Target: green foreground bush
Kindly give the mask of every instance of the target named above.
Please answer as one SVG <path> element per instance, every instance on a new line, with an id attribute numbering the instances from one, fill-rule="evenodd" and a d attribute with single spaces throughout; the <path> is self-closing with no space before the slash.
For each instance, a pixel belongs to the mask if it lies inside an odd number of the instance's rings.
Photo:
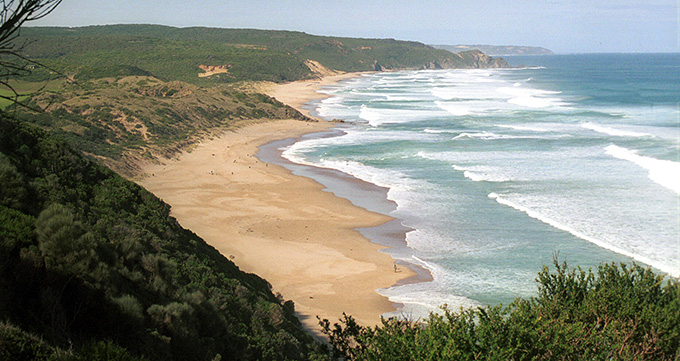
<path id="1" fill-rule="evenodd" d="M 85 157 L 65 143 L 30 125 L 11 120 L 0 113 L 0 199 L 0 322 L 4 321 L 8 327 L 0 327 L 0 360 L 47 359 L 61 355 L 79 360 L 124 360 L 142 358 L 154 360 L 306 360 L 322 348 L 303 330 L 294 313 L 294 305 L 272 294 L 270 285 L 258 276 L 245 273 L 193 233 L 183 228 L 169 215 L 170 207 L 144 189 Z"/>
<path id="2" fill-rule="evenodd" d="M 556 270 L 552 273 L 546 266 L 538 276 L 538 296 L 528 300 L 518 299 L 505 308 L 501 306 L 455 311 L 444 309 L 441 315 L 434 314 L 422 323 L 394 319 L 384 320 L 380 327 L 363 327 L 357 324 L 351 316 L 345 316 L 341 323 L 331 326 L 327 319 L 321 322 L 332 344 L 334 356 L 350 360 L 680 360 L 680 287 L 677 280 L 665 280 L 648 269 L 635 265 L 602 264 L 596 272 L 568 268 L 566 264 L 555 263 Z"/>

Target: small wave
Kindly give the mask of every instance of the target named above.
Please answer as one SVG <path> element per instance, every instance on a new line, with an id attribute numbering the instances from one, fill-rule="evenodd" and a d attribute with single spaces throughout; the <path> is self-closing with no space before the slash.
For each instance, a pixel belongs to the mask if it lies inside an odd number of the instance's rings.
<path id="1" fill-rule="evenodd" d="M 504 136 L 500 135 L 497 134 L 484 131 L 485 132 L 477 133 L 462 133 L 451 139 L 453 140 L 469 138 L 470 139 L 482 139 L 487 140 L 502 139 L 503 137 Z"/>
<path id="2" fill-rule="evenodd" d="M 504 128 L 523 131 L 540 132 L 548 132 L 551 130 L 541 128 L 524 126 L 508 125 L 496 124 L 495 126 L 500 128 Z"/>
<path id="3" fill-rule="evenodd" d="M 596 132 L 613 136 L 622 137 L 654 137 L 651 134 L 617 129 L 612 128 L 593 123 L 585 123 L 580 126 L 586 129 L 592 130 Z"/>
<path id="4" fill-rule="evenodd" d="M 447 130 L 439 130 L 426 128 L 422 131 L 426 133 L 437 134 L 456 133 L 458 132 Z"/>
<path id="5" fill-rule="evenodd" d="M 534 210 L 518 204 L 500 196 L 496 193 L 489 193 L 488 197 L 503 205 L 513 208 L 526 214 L 530 217 L 538 220 L 555 228 L 569 233 L 577 237 L 597 245 L 601 247 L 632 258 L 652 266 L 656 267 L 662 271 L 668 273 L 674 277 L 680 276 L 680 271 L 660 265 L 647 257 L 641 256 L 602 241 L 594 237 L 589 236 L 577 230 L 550 218 L 545 216 Z"/>
<path id="6" fill-rule="evenodd" d="M 522 96 L 509 99 L 507 102 L 513 104 L 530 108 L 548 108 L 546 107 L 565 105 L 559 99 L 555 98 L 541 98 L 533 96 Z"/>
<path id="7" fill-rule="evenodd" d="M 499 134 L 484 131 L 477 133 L 466 133 L 468 132 L 461 133 L 453 138 L 451 140 L 468 139 L 492 140 L 523 139 L 554 139 L 570 137 L 570 135 L 559 135 L 550 137 L 548 136 L 515 135 Z"/>
<path id="8" fill-rule="evenodd" d="M 650 157 L 638 155 L 636 151 L 631 150 L 614 145 L 611 145 L 605 148 L 606 153 L 616 158 L 632 162 L 645 169 L 649 172 L 649 178 L 656 183 L 680 195 L 680 163 L 667 160 L 661 160 Z"/>
<path id="9" fill-rule="evenodd" d="M 473 181 L 478 182 L 486 182 L 499 183 L 511 181 L 513 179 L 498 174 L 498 170 L 487 167 L 470 167 L 468 168 L 454 165 L 451 167 L 458 171 L 461 171 L 465 177 Z"/>
<path id="10" fill-rule="evenodd" d="M 540 66 L 522 66 L 520 67 L 503 69 L 506 70 L 513 71 L 532 70 L 538 70 L 547 69 L 546 67 Z"/>

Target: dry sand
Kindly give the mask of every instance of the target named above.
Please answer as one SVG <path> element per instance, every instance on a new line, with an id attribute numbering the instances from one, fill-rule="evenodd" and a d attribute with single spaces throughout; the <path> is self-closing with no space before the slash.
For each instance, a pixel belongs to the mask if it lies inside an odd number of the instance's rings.
<path id="1" fill-rule="evenodd" d="M 392 257 L 378 251 L 382 247 L 368 241 L 355 228 L 381 225 L 392 218 L 356 207 L 346 200 L 324 191 L 322 186 L 311 179 L 294 175 L 283 167 L 261 162 L 254 156 L 259 146 L 275 140 L 299 136 L 306 133 L 323 131 L 333 126 L 327 122 L 310 123 L 291 120 L 281 120 L 251 124 L 203 142 L 190 152 L 164 164 L 147 166 L 144 170 L 149 176 L 138 182 L 172 206 L 172 214 L 183 226 L 192 230 L 237 264 L 243 270 L 263 277 L 286 299 L 293 300 L 299 316 L 307 328 L 318 334 L 317 315 L 335 322 L 345 311 L 364 325 L 377 325 L 381 314 L 395 309 L 386 298 L 376 293 L 376 289 L 390 286 L 415 274 L 404 266 L 395 274 Z M 309 99 L 323 96 L 315 91 L 321 85 L 328 84 L 353 75 L 340 75 L 313 81 L 291 83 L 272 88 L 269 94 L 298 109 Z"/>
<path id="2" fill-rule="evenodd" d="M 338 82 L 344 80 L 359 76 L 367 73 L 342 73 L 344 74 L 331 75 L 318 79 L 294 82 L 285 84 L 272 86 L 267 90 L 267 94 L 286 104 L 295 108 L 309 116 L 308 110 L 302 108 L 303 105 L 313 99 L 320 99 L 328 96 L 317 92 L 320 87 L 333 84 Z"/>

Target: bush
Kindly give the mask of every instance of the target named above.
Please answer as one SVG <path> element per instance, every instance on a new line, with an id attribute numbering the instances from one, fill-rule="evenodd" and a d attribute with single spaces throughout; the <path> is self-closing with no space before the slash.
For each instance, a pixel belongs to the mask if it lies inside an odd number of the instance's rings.
<path id="1" fill-rule="evenodd" d="M 529 300 L 517 299 L 505 309 L 501 306 L 465 310 L 455 313 L 445 308 L 441 315 L 433 314 L 422 323 L 394 319 L 384 320 L 381 326 L 375 328 L 359 326 L 351 317 L 345 316 L 341 323 L 331 326 L 327 319 L 320 322 L 330 339 L 333 355 L 351 360 L 471 360 L 481 359 L 506 360 L 679 360 L 680 355 L 680 287 L 677 280 L 668 280 L 638 265 L 602 264 L 595 273 L 578 268 L 572 269 L 556 262 L 554 273 L 546 267 L 538 276 L 538 296 Z"/>

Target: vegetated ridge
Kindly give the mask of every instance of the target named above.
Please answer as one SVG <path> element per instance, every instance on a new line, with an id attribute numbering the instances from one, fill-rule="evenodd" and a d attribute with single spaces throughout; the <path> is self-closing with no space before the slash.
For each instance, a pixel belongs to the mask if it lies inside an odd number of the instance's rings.
<path id="1" fill-rule="evenodd" d="M 33 108 L 46 110 L 42 112 L 30 112 L 19 108 L 17 116 L 26 122 L 35 124 L 67 140 L 79 150 L 98 159 L 101 163 L 128 177 L 136 176 L 140 171 L 139 164 L 169 158 L 201 139 L 250 122 L 265 119 L 297 119 L 308 122 L 312 120 L 292 108 L 266 95 L 250 90 L 223 84 L 202 87 L 179 81 L 162 81 L 150 75 L 111 77 L 87 80 L 75 83 L 62 80 L 53 86 L 26 98 L 24 102 Z"/>
<path id="2" fill-rule="evenodd" d="M 477 52 L 465 52 L 455 54 L 420 43 L 390 39 L 368 39 L 315 36 L 300 32 L 244 29 L 198 28 L 178 28 L 156 25 L 110 25 L 73 28 L 24 28 L 21 36 L 29 42 L 24 51 L 27 56 L 68 74 L 77 80 L 126 75 L 152 75 L 165 81 L 178 80 L 200 85 L 247 80 L 285 82 L 309 78 L 317 75 L 304 63 L 309 60 L 317 62 L 330 70 L 348 72 L 381 70 L 455 68 L 503 67 L 508 65 L 501 59 L 492 59 Z M 222 67 L 223 72 L 208 76 L 197 76 L 205 72 L 204 67 Z M 36 71 L 34 77 L 46 76 L 45 72 Z"/>

